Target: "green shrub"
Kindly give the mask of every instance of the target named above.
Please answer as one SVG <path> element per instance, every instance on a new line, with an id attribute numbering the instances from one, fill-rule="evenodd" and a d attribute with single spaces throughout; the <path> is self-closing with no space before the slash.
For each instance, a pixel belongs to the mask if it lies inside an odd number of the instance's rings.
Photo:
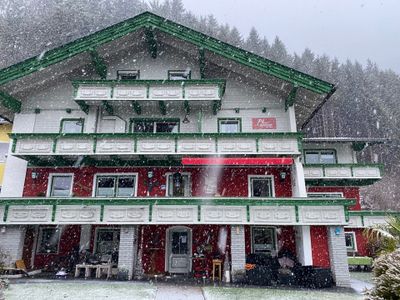
<path id="1" fill-rule="evenodd" d="M 373 279 L 375 283 L 375 287 L 372 289 L 365 292 L 366 299 L 375 300 L 391 300 L 400 299 L 400 249 L 398 249 L 393 252 L 388 254 L 381 255 L 374 261 L 373 266 Z"/>

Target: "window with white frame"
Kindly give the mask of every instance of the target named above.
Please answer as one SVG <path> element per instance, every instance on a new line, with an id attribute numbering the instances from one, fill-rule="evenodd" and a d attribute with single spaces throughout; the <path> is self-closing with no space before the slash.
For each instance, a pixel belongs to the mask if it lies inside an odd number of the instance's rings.
<path id="1" fill-rule="evenodd" d="M 97 228 L 96 233 L 96 240 L 95 253 L 99 258 L 100 262 L 109 262 L 118 263 L 118 255 L 120 236 L 120 229 L 116 228 Z"/>
<path id="2" fill-rule="evenodd" d="M 357 251 L 356 243 L 355 232 L 345 232 L 345 237 L 346 247 L 348 251 Z"/>
<path id="3" fill-rule="evenodd" d="M 304 151 L 305 161 L 306 164 L 336 164 L 337 160 L 336 155 L 336 151 L 334 150 L 326 150 L 322 149 L 320 150 L 306 150 Z"/>
<path id="4" fill-rule="evenodd" d="M 118 70 L 117 73 L 117 79 L 120 80 L 136 80 L 140 79 L 140 71 L 138 70 Z"/>
<path id="5" fill-rule="evenodd" d="M 134 119 L 133 121 L 132 119 L 132 124 L 131 128 L 132 132 L 138 132 L 161 133 L 178 133 L 179 131 L 179 126 L 180 120 L 178 119 L 166 119 L 162 120 L 152 119 Z"/>
<path id="6" fill-rule="evenodd" d="M 189 197 L 191 194 L 190 174 L 186 173 L 181 173 L 177 172 L 175 173 L 168 173 L 166 174 L 167 178 L 167 196 L 172 197 Z"/>
<path id="7" fill-rule="evenodd" d="M 186 80 L 191 79 L 191 70 L 189 69 L 185 70 L 169 70 L 168 73 L 168 80 Z"/>
<path id="8" fill-rule="evenodd" d="M 221 133 L 237 133 L 241 132 L 241 119 L 235 118 L 231 118 L 233 119 L 218 119 L 218 131 Z"/>
<path id="9" fill-rule="evenodd" d="M 249 176 L 249 196 L 252 197 L 274 197 L 274 193 L 273 178 L 272 176 L 265 176 L 260 175 L 260 176 L 255 175 L 253 176 Z"/>
<path id="10" fill-rule="evenodd" d="M 252 247 L 252 253 L 261 253 L 266 254 L 275 255 L 277 247 L 276 234 L 276 229 L 272 227 L 259 226 L 251 227 Z"/>
<path id="11" fill-rule="evenodd" d="M 326 193 L 320 192 L 310 192 L 306 194 L 308 195 L 307 196 L 311 198 L 343 198 L 343 193 L 339 192 Z"/>
<path id="12" fill-rule="evenodd" d="M 118 175 L 96 175 L 96 188 L 95 197 L 132 197 L 136 196 L 137 175 L 133 174 L 122 174 Z"/>
<path id="13" fill-rule="evenodd" d="M 73 175 L 71 174 L 51 174 L 50 177 L 50 184 L 49 193 L 48 193 L 50 197 L 67 197 L 71 196 L 73 179 Z"/>
<path id="14" fill-rule="evenodd" d="M 61 122 L 61 133 L 81 133 L 83 132 L 84 120 L 85 119 L 63 119 Z"/>
<path id="15" fill-rule="evenodd" d="M 39 234 L 37 246 L 37 253 L 44 254 L 54 254 L 58 253 L 58 249 L 60 237 L 61 229 L 58 227 L 40 227 L 39 230 Z"/>

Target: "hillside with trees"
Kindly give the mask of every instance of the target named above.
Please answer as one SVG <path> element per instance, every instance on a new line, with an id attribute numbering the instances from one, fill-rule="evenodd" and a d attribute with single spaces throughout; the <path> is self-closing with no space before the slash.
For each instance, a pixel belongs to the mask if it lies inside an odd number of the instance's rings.
<path id="1" fill-rule="evenodd" d="M 238 29 L 227 24 L 221 24 L 213 15 L 198 16 L 186 10 L 180 0 L 154 1 L 147 3 L 136 0 L 124 0 L 72 1 L 24 0 L 18 1 L 4 0 L 0 9 L 0 69 L 10 65 L 106 27 L 142 12 L 148 10 L 234 45 L 333 83 L 337 86 L 337 91 L 304 131 L 309 136 L 332 136 L 390 138 L 391 144 L 368 147 L 360 153 L 360 160 L 385 163 L 385 178 L 374 185 L 363 189 L 363 206 L 367 208 L 380 209 L 400 209 L 399 197 L 400 193 L 400 129 L 400 76 L 391 70 L 382 70 L 373 61 L 368 61 L 366 65 L 351 61 L 341 62 L 324 54 L 315 54 L 309 48 L 300 53 L 288 53 L 284 43 L 277 36 L 272 42 L 261 36 L 254 27 L 247 37 L 242 36 Z"/>

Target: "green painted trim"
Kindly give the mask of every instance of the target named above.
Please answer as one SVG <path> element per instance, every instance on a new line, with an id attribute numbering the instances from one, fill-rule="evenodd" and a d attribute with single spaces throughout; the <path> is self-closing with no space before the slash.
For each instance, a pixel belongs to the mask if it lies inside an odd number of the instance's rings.
<path id="1" fill-rule="evenodd" d="M 213 115 L 217 115 L 218 111 L 220 110 L 222 105 L 220 100 L 214 100 L 213 103 L 213 108 L 212 106 L 213 114 Z"/>
<path id="2" fill-rule="evenodd" d="M 229 206 L 234 205 L 265 206 L 331 206 L 342 205 L 346 207 L 356 205 L 356 199 L 336 198 L 276 198 L 247 198 L 235 197 L 227 198 L 223 197 L 213 198 L 189 197 L 185 198 L 179 198 L 163 197 L 153 198 L 147 197 L 141 198 L 137 197 L 133 198 L 98 198 L 94 197 L 82 198 L 69 197 L 61 198 L 30 198 L 26 197 L 20 198 L 10 198 L 6 197 L 1 199 L 0 206 L 5 205 L 106 205 L 191 205 L 208 205 Z"/>
<path id="3" fill-rule="evenodd" d="M 363 210 L 357 211 L 351 210 L 353 211 L 349 211 L 349 215 L 352 216 L 363 216 L 361 217 L 370 216 L 400 216 L 400 211 L 381 211 L 367 210 Z"/>
<path id="4" fill-rule="evenodd" d="M 205 73 L 206 63 L 205 56 L 205 52 L 204 48 L 200 47 L 199 48 L 199 62 L 200 78 L 203 79 L 205 78 Z"/>
<path id="5" fill-rule="evenodd" d="M 201 205 L 199 205 L 197 206 L 198 214 L 198 220 L 200 223 L 201 219 Z"/>
<path id="6" fill-rule="evenodd" d="M 368 179 L 362 179 L 352 178 L 344 179 L 332 180 L 331 178 L 327 180 L 325 179 L 306 179 L 306 185 L 311 186 L 365 186 L 374 184 L 375 182 L 380 180 L 380 178 Z"/>
<path id="7" fill-rule="evenodd" d="M 152 222 L 152 216 L 153 206 L 151 203 L 149 206 L 149 222 Z"/>
<path id="8" fill-rule="evenodd" d="M 287 111 L 289 107 L 293 106 L 295 102 L 296 97 L 298 88 L 295 84 L 289 93 L 287 98 L 285 102 L 285 111 Z"/>
<path id="9" fill-rule="evenodd" d="M 299 222 L 299 210 L 298 205 L 295 205 L 295 214 L 296 222 Z"/>
<path id="10" fill-rule="evenodd" d="M 250 206 L 248 205 L 246 205 L 246 212 L 247 222 L 250 222 Z"/>
<path id="11" fill-rule="evenodd" d="M 40 70 L 44 68 L 95 48 L 143 28 L 150 27 L 171 35 L 177 38 L 222 56 L 228 59 L 288 82 L 319 94 L 325 94 L 334 90 L 334 85 L 325 81 L 280 64 L 244 50 L 194 30 L 161 17 L 149 12 L 145 12 L 132 18 L 119 23 L 46 52 L 44 55 L 33 57 L 19 63 L 0 70 L 0 85 L 4 84 Z"/>
<path id="12" fill-rule="evenodd" d="M 52 214 L 51 221 L 54 222 L 56 217 L 56 204 L 53 204 L 52 207 Z"/>
<path id="13" fill-rule="evenodd" d="M 11 151 L 13 153 L 15 153 L 16 149 L 17 141 L 18 139 L 17 138 L 13 138 L 12 140 L 12 144 Z"/>
<path id="14" fill-rule="evenodd" d="M 240 132 L 238 133 L 242 133 L 242 118 L 238 117 L 234 117 L 230 118 L 229 117 L 226 117 L 222 118 L 217 118 L 217 125 L 218 133 L 220 133 L 221 135 L 220 128 L 220 121 L 229 121 L 227 120 L 239 121 L 239 128 Z M 224 134 L 233 134 L 231 133 L 221 133 Z"/>
<path id="15" fill-rule="evenodd" d="M 359 152 L 357 151 L 361 151 L 366 147 L 367 143 L 365 142 L 353 142 L 352 144 L 352 148 L 353 150 Z"/>
<path id="16" fill-rule="evenodd" d="M 166 115 L 167 113 L 167 109 L 166 105 L 164 101 L 158 101 L 159 105 L 160 112 L 162 115 Z"/>
<path id="17" fill-rule="evenodd" d="M 3 222 L 6 222 L 7 220 L 8 215 L 9 205 L 5 205 L 3 218 Z M 2 205 L 2 201 L 0 201 L 0 205 Z"/>
<path id="18" fill-rule="evenodd" d="M 94 66 L 96 73 L 103 79 L 105 79 L 107 76 L 107 66 L 103 58 L 99 55 L 97 51 L 93 49 L 89 49 L 89 53 L 91 57 L 92 61 L 92 63 Z"/>
<path id="19" fill-rule="evenodd" d="M 191 110 L 191 108 L 188 100 L 184 100 L 184 109 L 186 114 L 189 114 Z"/>
<path id="20" fill-rule="evenodd" d="M 134 111 L 137 115 L 141 115 L 142 111 L 141 104 L 140 106 L 139 101 L 132 101 L 132 106 Z"/>
<path id="21" fill-rule="evenodd" d="M 21 109 L 21 101 L 18 100 L 9 94 L 3 91 L 0 91 L 0 104 L 5 108 L 15 113 L 20 113 Z"/>
<path id="22" fill-rule="evenodd" d="M 64 133 L 62 132 L 63 128 L 63 123 L 66 121 L 75 121 L 82 122 L 82 126 L 81 131 L 82 134 L 84 130 L 85 120 L 84 118 L 63 118 L 62 120 L 61 118 L 59 132 L 61 134 L 67 134 L 69 133 Z M 78 134 L 80 133 L 75 133 Z"/>
<path id="23" fill-rule="evenodd" d="M 104 218 L 104 205 L 101 205 L 100 208 L 100 222 L 102 222 Z"/>
<path id="24" fill-rule="evenodd" d="M 157 42 L 155 37 L 154 30 L 148 27 L 145 28 L 145 33 L 146 41 L 148 46 L 148 50 L 150 54 L 153 59 L 157 58 L 157 53 L 158 49 Z"/>
<path id="25" fill-rule="evenodd" d="M 87 114 L 89 113 L 90 106 L 87 104 L 86 104 L 84 100 L 77 100 L 74 102 L 76 102 L 84 113 Z"/>
<path id="26" fill-rule="evenodd" d="M 102 100 L 102 105 L 103 107 L 109 115 L 114 115 L 114 111 L 113 108 L 108 101 L 104 100 Z"/>

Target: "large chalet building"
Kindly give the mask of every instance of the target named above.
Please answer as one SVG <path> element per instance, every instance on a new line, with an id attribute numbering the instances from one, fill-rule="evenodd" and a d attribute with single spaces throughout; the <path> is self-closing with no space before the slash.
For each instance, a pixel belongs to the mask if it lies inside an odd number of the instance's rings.
<path id="1" fill-rule="evenodd" d="M 323 137 L 307 139 L 301 131 L 335 91 L 334 85 L 238 48 L 153 14 L 147 12 L 133 18 L 14 65 L 0 71 L 0 94 L 1 116 L 13 124 L 0 202 L 0 247 L 10 255 L 10 263 L 22 258 L 29 269 L 46 269 L 83 250 L 112 262 L 120 272 L 125 271 L 129 277 L 194 273 L 201 266 L 208 271 L 215 256 L 223 260 L 224 274 L 238 282 L 245 271 L 246 257 L 253 252 L 276 256 L 283 251 L 292 253 L 301 265 L 330 268 L 337 286 L 349 286 L 348 252 L 368 255 L 361 232 L 363 227 L 384 221 L 385 214 L 360 211 L 359 186 L 371 184 L 382 177 L 382 165 L 357 162 L 357 151 L 382 140 Z"/>

